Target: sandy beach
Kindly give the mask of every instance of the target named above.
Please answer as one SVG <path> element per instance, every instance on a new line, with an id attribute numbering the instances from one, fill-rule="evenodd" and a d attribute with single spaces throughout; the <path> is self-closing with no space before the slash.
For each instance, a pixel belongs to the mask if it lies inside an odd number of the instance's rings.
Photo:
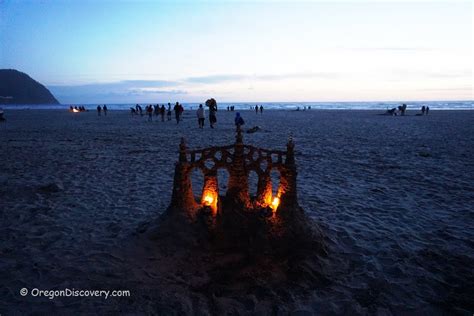
<path id="1" fill-rule="evenodd" d="M 234 140 L 233 112 L 219 110 L 216 128 L 199 129 L 194 111 L 184 111 L 184 120 L 178 126 L 174 120 L 162 122 L 156 117 L 149 123 L 146 116 L 131 116 L 128 111 L 109 111 L 107 116 L 97 116 L 96 112 L 77 113 L 55 110 L 10 110 L 5 113 L 7 121 L 0 124 L 0 281 L 0 314 L 27 313 L 108 313 L 219 314 L 228 313 L 251 314 L 361 314 L 395 315 L 404 314 L 471 314 L 474 310 L 474 208 L 474 111 L 432 111 L 426 116 L 415 116 L 412 110 L 406 117 L 379 116 L 382 111 L 289 111 L 269 110 L 257 115 L 252 111 L 241 111 L 248 128 L 259 126 L 261 130 L 252 134 L 244 134 L 244 143 L 283 150 L 290 134 L 294 138 L 298 176 L 298 196 L 300 205 L 322 228 L 328 248 L 323 274 L 329 282 L 304 284 L 309 294 L 302 296 L 290 290 L 271 294 L 275 299 L 262 299 L 260 292 L 272 292 L 273 288 L 246 289 L 246 295 L 237 298 L 228 292 L 210 293 L 205 291 L 209 271 L 197 271 L 206 264 L 198 261 L 193 273 L 173 265 L 173 254 L 158 256 L 154 254 L 153 241 L 144 242 L 140 234 L 141 227 L 156 220 L 170 203 L 174 169 L 180 138 L 185 137 L 188 147 L 193 148 L 232 144 Z M 130 290 L 130 297 L 95 298 L 85 297 L 61 297 L 53 299 L 20 295 L 21 288 L 50 290 L 68 288 Z"/>

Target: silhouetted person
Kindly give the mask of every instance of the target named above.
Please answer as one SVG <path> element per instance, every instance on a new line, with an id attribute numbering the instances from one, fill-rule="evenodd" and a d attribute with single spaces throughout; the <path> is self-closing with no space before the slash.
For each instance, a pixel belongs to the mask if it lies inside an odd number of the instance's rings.
<path id="1" fill-rule="evenodd" d="M 244 125 L 245 122 L 244 121 L 239 112 L 237 112 L 235 117 L 234 122 L 236 126 L 236 127 L 240 127 L 240 126 Z"/>
<path id="2" fill-rule="evenodd" d="M 174 107 L 175 115 L 176 123 L 179 124 L 180 120 L 180 107 L 178 102 L 177 101 Z"/>
<path id="3" fill-rule="evenodd" d="M 255 111 L 257 115 L 258 114 L 259 108 L 257 104 L 255 107 Z"/>
<path id="4" fill-rule="evenodd" d="M 217 103 L 215 99 L 213 98 L 206 100 L 205 105 L 206 106 L 209 108 L 209 117 L 210 127 L 213 128 L 214 128 L 214 124 L 217 122 L 217 118 L 216 114 L 217 110 Z"/>
<path id="5" fill-rule="evenodd" d="M 6 119 L 4 117 L 4 111 L 1 107 L 0 110 L 0 122 L 6 121 Z"/>
<path id="6" fill-rule="evenodd" d="M 426 109 L 426 115 L 428 115 L 429 111 L 429 106 L 427 106 Z"/>
<path id="7" fill-rule="evenodd" d="M 171 119 L 172 114 L 171 105 L 172 104 L 168 103 L 167 118 L 168 121 L 172 120 Z"/>
<path id="8" fill-rule="evenodd" d="M 166 112 L 164 104 L 163 104 L 160 109 L 161 121 L 163 122 L 165 121 L 164 116 L 165 118 L 165 112 Z"/>
<path id="9" fill-rule="evenodd" d="M 98 104 L 97 109 L 98 116 L 101 116 L 101 111 L 102 109 L 100 105 L 99 106 Z"/>
<path id="10" fill-rule="evenodd" d="M 263 114 L 263 105 L 261 105 L 260 108 L 260 113 Z"/>
<path id="11" fill-rule="evenodd" d="M 198 120 L 199 129 L 204 127 L 205 116 L 205 112 L 203 107 L 201 103 L 196 113 Z"/>
<path id="12" fill-rule="evenodd" d="M 426 110 L 425 106 L 422 106 L 421 110 L 422 114 L 423 115 L 424 115 Z"/>
<path id="13" fill-rule="evenodd" d="M 159 104 L 155 104 L 157 105 L 154 105 L 154 115 L 157 116 L 159 115 L 160 111 L 160 109 Z"/>
<path id="14" fill-rule="evenodd" d="M 136 106 L 136 112 L 137 112 L 142 116 L 143 116 L 143 112 L 142 108 L 138 103 Z"/>
<path id="15" fill-rule="evenodd" d="M 131 116 L 132 115 L 138 114 L 136 112 L 136 109 L 132 107 L 130 107 L 131 112 Z"/>
<path id="16" fill-rule="evenodd" d="M 153 112 L 153 108 L 152 105 L 150 105 L 146 107 L 146 111 L 148 115 L 148 121 L 152 121 Z"/>
<path id="17" fill-rule="evenodd" d="M 103 111 L 105 116 L 107 116 L 107 113 L 108 109 L 106 105 L 104 103 L 103 107 Z"/>

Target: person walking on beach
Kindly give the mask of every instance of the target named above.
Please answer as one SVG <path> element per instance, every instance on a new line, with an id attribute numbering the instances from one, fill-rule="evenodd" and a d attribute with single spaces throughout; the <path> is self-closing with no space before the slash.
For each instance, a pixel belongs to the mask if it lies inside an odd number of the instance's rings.
<path id="1" fill-rule="evenodd" d="M 103 111 L 105 116 L 107 116 L 107 113 L 108 109 L 106 105 L 104 103 L 103 107 Z"/>
<path id="2" fill-rule="evenodd" d="M 426 106 L 422 106 L 421 111 L 423 116 L 424 115 L 425 115 L 426 108 L 424 107 Z"/>
<path id="3" fill-rule="evenodd" d="M 142 107 L 138 104 L 136 104 L 136 112 L 137 112 L 141 115 L 139 116 L 143 116 L 143 112 Z"/>
<path id="4" fill-rule="evenodd" d="M 260 108 L 260 114 L 263 114 L 263 105 L 261 105 Z"/>
<path id="5" fill-rule="evenodd" d="M 150 105 L 146 107 L 146 111 L 148 115 L 148 121 L 150 121 L 151 123 L 153 114 L 153 109 L 152 105 Z"/>
<path id="6" fill-rule="evenodd" d="M 215 99 L 211 98 L 211 99 L 206 100 L 206 106 L 209 107 L 209 115 L 210 127 L 214 129 L 214 125 L 217 121 L 216 113 L 217 111 L 217 103 Z"/>
<path id="7" fill-rule="evenodd" d="M 97 109 L 98 116 L 101 116 L 101 109 L 102 109 L 100 105 L 99 106 L 98 104 Z"/>
<path id="8" fill-rule="evenodd" d="M 255 111 L 257 115 L 258 114 L 259 108 L 257 104 L 255 107 Z"/>
<path id="9" fill-rule="evenodd" d="M 164 104 L 163 104 L 160 109 L 161 121 L 164 122 L 165 112 L 166 112 Z"/>
<path id="10" fill-rule="evenodd" d="M 240 126 L 244 125 L 244 121 L 239 112 L 237 112 L 235 117 L 234 122 L 236 127 L 242 127 Z"/>
<path id="11" fill-rule="evenodd" d="M 177 101 L 174 107 L 176 123 L 179 124 L 180 120 L 181 112 L 181 107 L 179 103 Z"/>
<path id="12" fill-rule="evenodd" d="M 429 110 L 429 106 L 427 106 L 426 109 L 426 115 L 428 115 Z"/>
<path id="13" fill-rule="evenodd" d="M 197 115 L 199 128 L 203 128 L 204 127 L 205 115 L 204 109 L 202 105 L 203 104 L 200 104 L 198 109 L 196 113 Z"/>
<path id="14" fill-rule="evenodd" d="M 172 114 L 171 105 L 172 104 L 168 103 L 167 118 L 168 121 L 172 120 L 171 119 Z"/>

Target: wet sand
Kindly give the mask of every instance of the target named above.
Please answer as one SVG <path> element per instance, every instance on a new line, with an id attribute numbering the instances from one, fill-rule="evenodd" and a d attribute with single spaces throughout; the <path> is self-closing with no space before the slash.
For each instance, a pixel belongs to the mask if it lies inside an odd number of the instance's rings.
<path id="1" fill-rule="evenodd" d="M 246 129 L 259 125 L 263 131 L 244 135 L 244 142 L 263 147 L 283 150 L 289 134 L 294 137 L 298 172 L 299 205 L 322 227 L 328 247 L 324 275 L 330 282 L 322 284 L 305 284 L 310 293 L 302 296 L 289 290 L 270 301 L 260 299 L 259 291 L 272 292 L 272 288 L 249 289 L 247 297 L 229 297 L 225 293 L 204 293 L 206 274 L 192 276 L 182 267 L 173 267 L 173 253 L 167 257 L 155 255 L 151 244 L 141 243 L 139 233 L 142 226 L 157 219 L 170 202 L 174 168 L 180 137 L 184 136 L 190 149 L 229 144 L 234 141 L 233 112 L 219 111 L 216 129 L 198 129 L 194 111 L 185 111 L 183 123 L 153 121 L 147 123 L 147 117 L 131 116 L 127 111 L 110 111 L 107 117 L 98 117 L 95 111 L 74 114 L 57 110 L 10 110 L 5 113 L 6 122 L 0 124 L 0 217 L 0 314 L 18 312 L 100 313 L 106 312 L 184 314 L 220 314 L 226 311 L 242 314 L 303 312 L 321 314 L 472 314 L 474 286 L 474 161 L 474 111 L 432 111 L 426 116 L 389 117 L 376 115 L 378 111 L 264 111 L 263 115 L 250 111 L 242 111 Z M 122 289 L 131 291 L 131 296 L 110 298 L 68 297 L 51 299 L 19 295 L 20 288 L 57 289 Z M 194 273 L 207 264 L 197 260 Z"/>

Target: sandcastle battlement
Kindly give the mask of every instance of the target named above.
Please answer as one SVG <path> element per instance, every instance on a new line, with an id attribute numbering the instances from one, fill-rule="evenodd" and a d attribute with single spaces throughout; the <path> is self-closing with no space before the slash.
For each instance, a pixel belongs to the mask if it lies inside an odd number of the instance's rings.
<path id="1" fill-rule="evenodd" d="M 241 128 L 236 127 L 236 140 L 234 144 L 226 146 L 218 146 L 201 149 L 188 149 L 183 137 L 179 146 L 179 159 L 176 163 L 172 196 L 170 208 L 186 212 L 192 216 L 201 208 L 210 207 L 215 215 L 222 213 L 222 206 L 219 202 L 224 197 L 219 195 L 219 190 L 217 173 L 218 169 L 225 169 L 229 174 L 229 179 L 225 199 L 232 201 L 234 205 L 239 205 L 246 210 L 271 208 L 276 215 L 298 208 L 296 179 L 297 175 L 294 153 L 294 146 L 293 139 L 289 139 L 285 151 L 266 149 L 244 144 Z M 200 200 L 196 202 L 191 180 L 191 174 L 194 169 L 200 169 L 204 176 L 204 183 Z M 252 199 L 249 193 L 248 181 L 249 175 L 253 171 L 258 175 L 257 195 Z M 278 170 L 280 177 L 277 193 L 273 196 L 271 174 L 272 170 Z"/>

